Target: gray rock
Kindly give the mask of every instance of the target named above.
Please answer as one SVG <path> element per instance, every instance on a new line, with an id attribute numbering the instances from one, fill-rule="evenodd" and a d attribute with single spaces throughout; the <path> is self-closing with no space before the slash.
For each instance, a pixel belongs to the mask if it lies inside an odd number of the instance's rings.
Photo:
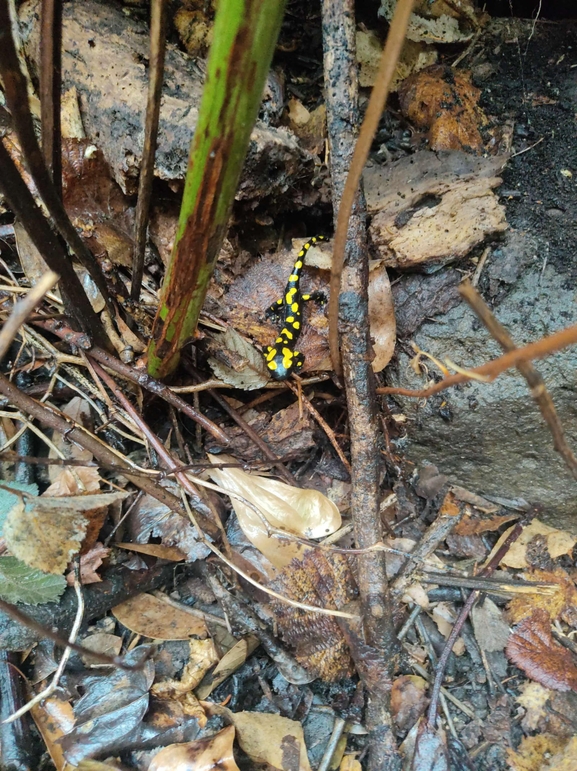
<path id="1" fill-rule="evenodd" d="M 511 498 L 519 497 L 544 506 L 542 517 L 550 524 L 577 532 L 577 483 L 553 448 L 551 435 L 530 395 L 525 381 L 516 370 L 510 370 L 492 383 L 471 382 L 438 394 L 426 401 L 396 397 L 409 417 L 406 453 L 413 462 L 433 462 L 449 479 L 473 491 Z M 490 256 L 484 280 L 491 294 L 502 298 L 494 309 L 497 317 L 507 328 L 518 345 L 526 344 L 576 322 L 575 289 L 551 266 L 543 267 L 544 246 L 517 231 L 510 231 L 501 247 Z M 463 367 L 476 367 L 502 352 L 464 302 L 433 321 L 426 321 L 413 337 L 418 346 L 442 361 L 446 357 Z M 577 348 L 573 347 L 536 362 L 551 394 L 571 446 L 577 451 L 577 408 L 575 388 L 575 373 L 577 369 Z M 425 379 L 417 377 L 409 365 L 409 348 L 398 347 L 398 363 L 388 369 L 394 384 L 410 388 L 424 388 Z M 427 361 L 430 373 L 434 373 L 434 365 Z"/>

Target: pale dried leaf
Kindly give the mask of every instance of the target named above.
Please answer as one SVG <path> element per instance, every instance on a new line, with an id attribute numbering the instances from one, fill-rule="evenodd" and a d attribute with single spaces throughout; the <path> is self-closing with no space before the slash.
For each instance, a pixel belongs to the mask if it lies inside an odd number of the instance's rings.
<path id="1" fill-rule="evenodd" d="M 118 621 L 133 632 L 149 638 L 163 640 L 188 640 L 191 636 L 206 637 L 209 633 L 203 620 L 171 605 L 149 594 L 141 594 L 114 607 L 111 611 Z"/>
<path id="2" fill-rule="evenodd" d="M 161 544 L 156 544 L 114 543 L 116 547 L 145 554 L 170 561 L 178 562 L 186 559 L 186 555 L 181 550 L 176 547 L 170 546 L 165 546 Z"/>
<path id="3" fill-rule="evenodd" d="M 103 654 L 111 657 L 115 657 L 119 655 L 121 651 L 123 642 L 120 636 L 102 632 L 98 632 L 89 635 L 82 640 L 82 646 L 96 653 Z M 101 667 L 102 663 L 96 660 L 88 654 L 81 654 L 84 663 L 88 666 Z"/>
<path id="4" fill-rule="evenodd" d="M 493 651 L 504 650 L 508 640 L 510 632 L 509 626 L 504 619 L 503 613 L 490 598 L 485 598 L 484 602 L 475 606 L 472 611 L 471 618 L 476 638 L 480 648 L 486 651 Z"/>
<path id="5" fill-rule="evenodd" d="M 306 748 L 302 726 L 299 722 L 274 714 L 250 712 L 234 713 L 233 720 L 237 733 L 238 742 L 243 751 L 256 763 L 266 763 L 282 771 L 310 771 L 310 767 Z"/>
<path id="6" fill-rule="evenodd" d="M 517 751 L 507 747 L 507 763 L 512 771 L 544 771 L 544 761 L 546 757 L 550 757 L 563 749 L 567 743 L 567 739 L 547 734 L 543 734 L 535 736 L 527 736 L 523 737 Z"/>
<path id="7" fill-rule="evenodd" d="M 227 726 L 214 736 L 191 742 L 171 745 L 160 750 L 154 757 L 149 766 L 148 771 L 213 771 L 217 768 L 221 771 L 239 771 L 233 756 L 233 744 L 235 733 L 235 726 Z"/>
<path id="8" fill-rule="evenodd" d="M 260 511 L 261 517 L 250 507 L 236 498 L 230 498 L 242 529 L 249 541 L 277 567 L 284 567 L 302 552 L 302 547 L 287 539 L 278 539 L 268 535 L 263 519 L 271 526 L 302 537 L 311 538 L 324 537 L 338 530 L 341 524 L 341 516 L 335 504 L 318 491 L 293 487 L 277 480 L 248 473 L 238 468 L 211 468 L 208 473 L 222 487 L 245 499 Z M 216 464 L 235 460 L 223 455 L 216 456 L 208 455 L 210 461 Z"/>
<path id="9" fill-rule="evenodd" d="M 248 657 L 259 645 L 259 640 L 253 635 L 248 635 L 247 637 L 240 640 L 229 650 L 226 652 L 209 677 L 207 682 L 200 685 L 196 690 L 197 697 L 202 700 L 206 699 L 216 687 L 243 665 Z"/>
<path id="10" fill-rule="evenodd" d="M 39 704 L 32 708 L 31 713 L 57 771 L 72 771 L 72 767 L 66 763 L 62 747 L 58 740 L 71 731 L 75 721 L 73 710 L 71 704 L 62 694 L 57 691 Z"/>

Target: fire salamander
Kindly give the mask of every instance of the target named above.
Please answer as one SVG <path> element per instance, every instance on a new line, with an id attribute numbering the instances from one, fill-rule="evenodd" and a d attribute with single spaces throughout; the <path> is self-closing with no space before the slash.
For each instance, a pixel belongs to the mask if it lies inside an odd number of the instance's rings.
<path id="1" fill-rule="evenodd" d="M 312 300 L 325 303 L 326 299 L 322 292 L 315 292 L 311 294 L 300 294 L 300 277 L 307 251 L 318 242 L 324 240 L 325 236 L 316 236 L 307 241 L 299 252 L 287 284 L 284 297 L 278 299 L 267 311 L 267 316 L 275 318 L 282 322 L 282 328 L 273 346 L 268 346 L 264 355 L 267 367 L 272 378 L 276 380 L 284 380 L 304 366 L 304 355 L 295 349 L 295 345 L 300 334 L 302 321 L 302 302 Z"/>

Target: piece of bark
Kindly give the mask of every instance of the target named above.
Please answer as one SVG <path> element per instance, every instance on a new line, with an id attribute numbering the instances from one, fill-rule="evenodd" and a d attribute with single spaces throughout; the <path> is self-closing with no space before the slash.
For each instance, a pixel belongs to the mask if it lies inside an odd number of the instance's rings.
<path id="1" fill-rule="evenodd" d="M 76 88 L 80 98 L 81 113 L 87 134 L 102 150 L 124 192 L 131 194 L 136 192 L 143 143 L 147 88 L 149 45 L 148 27 L 145 23 L 123 13 L 121 8 L 98 0 L 79 0 L 63 5 L 63 81 L 65 89 Z M 204 79 L 204 60 L 195 61 L 168 42 L 167 47 L 155 176 L 170 182 L 183 179 L 186 171 L 190 141 L 196 124 Z M 313 170 L 312 156 L 299 146 L 297 138 L 287 129 L 257 125 L 254 130 L 236 200 L 257 199 L 282 193 L 298 184 L 310 189 L 310 178 L 305 169 Z M 19 9 L 26 54 L 37 69 L 39 61 L 40 0 L 29 0 Z"/>
<path id="2" fill-rule="evenodd" d="M 402 269 L 421 268 L 428 272 L 436 270 L 439 266 L 464 256 L 487 237 L 502 232 L 508 227 L 504 210 L 493 191 L 502 181 L 498 175 L 506 160 L 506 156 L 482 157 L 469 156 L 460 151 L 442 152 L 421 151 L 382 167 L 369 163 L 363 174 L 368 211 L 372 214 L 369 235 L 377 256 L 388 266 Z"/>

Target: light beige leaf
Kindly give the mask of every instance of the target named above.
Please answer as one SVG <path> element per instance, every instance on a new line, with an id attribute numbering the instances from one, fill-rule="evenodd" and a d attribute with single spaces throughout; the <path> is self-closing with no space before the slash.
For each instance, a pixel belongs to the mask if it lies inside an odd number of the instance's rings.
<path id="1" fill-rule="evenodd" d="M 393 356 L 396 339 L 396 322 L 391 287 L 387 270 L 383 263 L 376 261 L 371 264 L 369 275 L 368 297 L 369 301 L 369 319 L 371 340 L 375 356 L 372 365 L 373 371 L 377 373 L 383 370 Z"/>
<path id="2" fill-rule="evenodd" d="M 165 640 L 188 640 L 191 636 L 208 637 L 208 631 L 203 620 L 173 606 L 149 594 L 141 594 L 114 607 L 112 612 L 116 619 L 126 627 L 137 634 L 154 639 Z"/>
<path id="3" fill-rule="evenodd" d="M 286 539 L 279 539 L 269 535 L 263 519 L 272 527 L 306 538 L 322 538 L 334 532 L 341 526 L 341 516 L 335 504 L 318 491 L 293 487 L 277 480 L 248 473 L 238 468 L 210 468 L 208 473 L 222 487 L 245 499 L 261 513 L 260 517 L 253 509 L 235 497 L 230 498 L 242 529 L 249 541 L 267 557 L 274 566 L 282 568 L 303 551 L 298 545 Z M 209 454 L 207 458 L 216 464 L 235 460 L 224 455 L 214 456 Z"/>
<path id="4" fill-rule="evenodd" d="M 98 632 L 85 637 L 82 641 L 83 647 L 97 653 L 114 657 L 119 655 L 122 648 L 122 638 L 117 635 L 102 632 Z M 87 666 L 99 667 L 106 666 L 96 660 L 88 654 L 81 654 L 82 659 Z"/>
<path id="5" fill-rule="evenodd" d="M 516 700 L 526 711 L 525 715 L 522 722 L 524 728 L 527 732 L 537 730 L 540 721 L 547 713 L 546 704 L 554 693 L 553 691 L 536 682 L 527 681 L 520 686 L 520 694 Z"/>
<path id="6" fill-rule="evenodd" d="M 524 528 L 519 538 L 511 546 L 501 561 L 501 565 L 513 568 L 528 568 L 526 557 L 527 546 L 536 535 L 543 535 L 547 543 L 547 548 L 552 559 L 570 553 L 577 542 L 577 538 L 569 533 L 549 526 L 537 519 L 533 519 L 531 523 Z M 499 540 L 503 540 L 504 533 Z"/>
<path id="7" fill-rule="evenodd" d="M 28 565 L 53 574 L 62 573 L 73 556 L 79 552 L 89 526 L 92 513 L 126 497 L 129 493 L 115 492 L 114 493 L 61 497 L 32 497 L 20 498 L 7 516 L 4 528 L 4 536 L 6 543 L 12 554 Z"/>
<path id="8" fill-rule="evenodd" d="M 509 626 L 504 619 L 503 613 L 490 598 L 485 598 L 484 602 L 475 606 L 472 611 L 471 618 L 476 638 L 480 648 L 485 651 L 496 651 L 505 649 L 511 631 Z"/>
<path id="9" fill-rule="evenodd" d="M 203 705 L 209 714 L 223 716 L 235 726 L 240 747 L 254 762 L 267 764 L 281 771 L 311 771 L 301 723 L 275 714 L 251 712 L 233 712 L 220 705 L 204 702 Z"/>
<path id="10" fill-rule="evenodd" d="M 170 745 L 160 750 L 151 761 L 148 771 L 213 771 L 217 768 L 221 771 L 239 771 L 233 755 L 233 744 L 235 733 L 234 726 L 227 726 L 214 736 L 192 742 Z"/>
<path id="11" fill-rule="evenodd" d="M 215 376 L 220 380 L 236 388 L 244 390 L 252 390 L 264 387 L 269 379 L 261 352 L 230 326 L 224 333 L 214 336 L 214 340 L 222 350 L 222 360 L 210 356 L 208 360 Z"/>

